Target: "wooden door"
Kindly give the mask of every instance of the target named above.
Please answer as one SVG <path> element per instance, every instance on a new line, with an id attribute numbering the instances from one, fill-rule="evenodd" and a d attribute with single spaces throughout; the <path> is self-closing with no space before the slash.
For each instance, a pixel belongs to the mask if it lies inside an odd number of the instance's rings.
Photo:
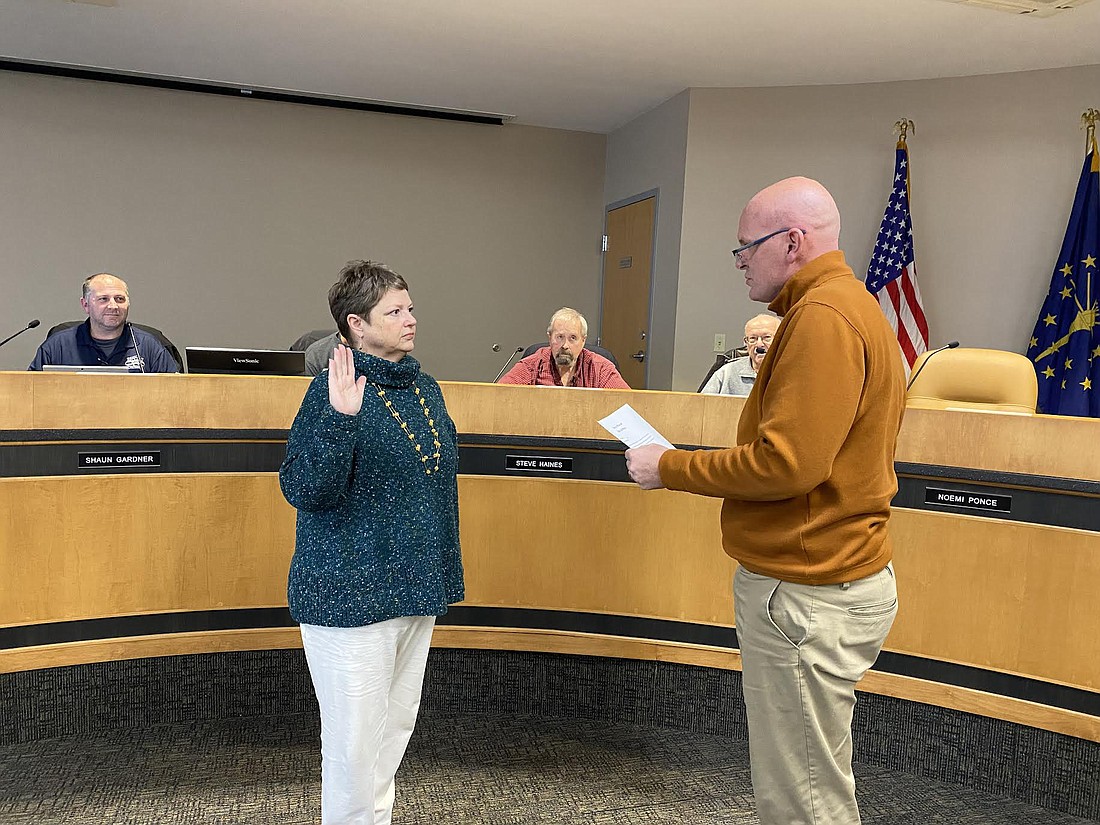
<path id="1" fill-rule="evenodd" d="M 621 374 L 631 388 L 646 389 L 646 360 L 648 351 L 648 330 L 656 197 L 651 197 L 608 211 L 606 217 L 607 249 L 604 258 L 600 329 L 600 344 L 616 356 Z"/>

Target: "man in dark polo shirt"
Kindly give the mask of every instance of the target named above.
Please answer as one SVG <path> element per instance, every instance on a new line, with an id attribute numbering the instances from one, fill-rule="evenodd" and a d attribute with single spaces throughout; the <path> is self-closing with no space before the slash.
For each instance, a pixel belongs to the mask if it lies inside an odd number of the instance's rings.
<path id="1" fill-rule="evenodd" d="M 129 297 L 127 283 L 108 273 L 98 273 L 83 281 L 81 305 L 89 319 L 82 324 L 62 330 L 48 337 L 39 348 L 29 370 L 40 370 L 46 365 L 91 366 L 111 366 L 126 367 L 130 372 L 161 373 L 180 372 L 180 366 L 156 337 L 128 323 Z"/>

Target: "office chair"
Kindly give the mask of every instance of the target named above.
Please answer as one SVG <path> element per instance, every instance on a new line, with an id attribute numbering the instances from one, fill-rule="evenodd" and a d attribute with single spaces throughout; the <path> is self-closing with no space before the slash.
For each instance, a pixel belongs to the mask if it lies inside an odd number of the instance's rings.
<path id="1" fill-rule="evenodd" d="M 146 325 L 130 322 L 132 326 L 153 336 L 166 349 L 182 370 L 184 365 L 183 357 L 176 347 L 159 329 Z M 47 339 L 58 332 L 84 323 L 83 320 L 61 322 L 50 328 L 45 337 Z"/>
<path id="2" fill-rule="evenodd" d="M 618 371 L 619 367 L 617 360 L 611 351 L 601 346 L 586 343 L 585 348 L 609 360 Z M 546 340 L 529 345 L 519 358 L 524 358 L 533 354 L 541 348 L 550 346 Z"/>
<path id="3" fill-rule="evenodd" d="M 294 351 L 300 351 L 304 352 L 309 346 L 319 340 L 335 333 L 337 329 L 315 329 L 303 334 L 290 345 L 289 350 Z"/>
<path id="4" fill-rule="evenodd" d="M 1006 351 L 971 348 L 956 348 L 923 353 L 914 364 L 911 374 L 916 377 L 907 392 L 906 407 L 929 409 L 964 408 L 1035 414 L 1037 402 L 1037 380 L 1033 364 L 1027 357 Z"/>
<path id="5" fill-rule="evenodd" d="M 701 392 L 715 372 L 723 366 L 738 358 L 744 357 L 748 355 L 748 351 L 746 347 L 740 347 L 717 354 L 715 361 L 711 366 L 709 370 L 697 389 L 697 393 Z"/>

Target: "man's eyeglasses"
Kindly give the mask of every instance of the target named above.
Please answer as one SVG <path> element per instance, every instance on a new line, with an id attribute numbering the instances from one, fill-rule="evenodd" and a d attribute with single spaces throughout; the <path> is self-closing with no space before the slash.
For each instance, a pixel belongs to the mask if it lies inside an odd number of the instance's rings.
<path id="1" fill-rule="evenodd" d="M 790 231 L 793 227 L 788 227 L 777 230 L 747 243 L 731 251 L 737 264 L 742 264 L 745 262 L 745 253 L 761 244 L 771 238 Z"/>
<path id="2" fill-rule="evenodd" d="M 773 339 L 773 335 L 769 334 L 763 335 L 753 335 L 744 337 L 743 342 L 747 345 L 752 345 L 758 342 L 769 346 Z"/>

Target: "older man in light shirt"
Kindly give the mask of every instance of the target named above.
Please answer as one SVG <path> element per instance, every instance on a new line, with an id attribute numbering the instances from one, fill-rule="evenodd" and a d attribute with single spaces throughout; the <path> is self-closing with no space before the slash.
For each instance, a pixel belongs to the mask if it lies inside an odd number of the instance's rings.
<path id="1" fill-rule="evenodd" d="M 744 330 L 744 343 L 748 350 L 748 355 L 733 360 L 716 370 L 700 391 L 705 394 L 723 394 L 737 396 L 748 396 L 755 381 L 758 370 L 770 346 L 780 322 L 777 317 L 767 314 L 760 314 L 747 321 Z"/>

